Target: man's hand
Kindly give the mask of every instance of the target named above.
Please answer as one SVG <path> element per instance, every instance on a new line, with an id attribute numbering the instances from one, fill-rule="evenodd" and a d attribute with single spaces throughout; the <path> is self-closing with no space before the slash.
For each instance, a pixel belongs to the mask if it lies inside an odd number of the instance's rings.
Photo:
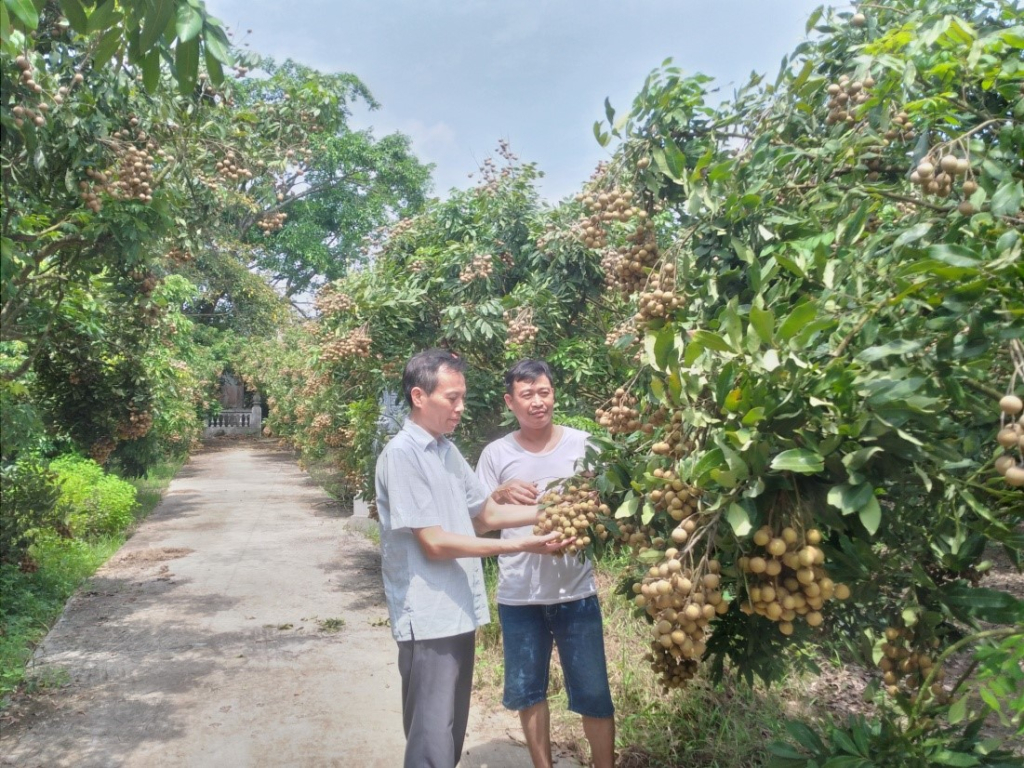
<path id="1" fill-rule="evenodd" d="M 536 503 L 539 493 L 535 484 L 517 479 L 512 479 L 496 487 L 490 497 L 498 504 L 510 504 L 531 505 Z"/>
<path id="2" fill-rule="evenodd" d="M 569 546 L 575 541 L 575 537 L 561 538 L 561 532 L 551 532 L 542 536 L 532 535 L 526 537 L 513 539 L 519 551 L 537 554 L 554 554 Z"/>

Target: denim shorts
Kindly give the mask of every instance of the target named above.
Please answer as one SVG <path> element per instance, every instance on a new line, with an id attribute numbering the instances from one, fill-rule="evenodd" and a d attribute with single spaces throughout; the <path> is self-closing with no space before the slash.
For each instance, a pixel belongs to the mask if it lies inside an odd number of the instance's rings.
<path id="1" fill-rule="evenodd" d="M 553 643 L 557 645 L 567 692 L 569 710 L 587 717 L 610 718 L 615 714 L 609 687 L 604 647 L 602 618 L 597 596 L 592 596 L 569 602 L 549 605 L 498 605 L 504 647 L 504 707 L 513 710 L 522 710 L 546 700 Z"/>

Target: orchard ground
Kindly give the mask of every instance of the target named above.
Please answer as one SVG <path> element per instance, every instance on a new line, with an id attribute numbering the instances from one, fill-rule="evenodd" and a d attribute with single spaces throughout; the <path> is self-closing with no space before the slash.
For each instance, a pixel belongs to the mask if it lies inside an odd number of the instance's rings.
<path id="1" fill-rule="evenodd" d="M 61 766 L 399 766 L 404 747 L 396 648 L 388 627 L 377 546 L 350 521 L 350 514 L 295 465 L 294 455 L 265 440 L 215 443 L 193 457 L 172 482 L 161 504 L 127 543 L 77 594 L 34 655 L 27 687 L 3 713 L 0 764 L 27 768 Z M 515 715 L 476 700 L 461 766 L 469 768 L 529 766 Z"/>

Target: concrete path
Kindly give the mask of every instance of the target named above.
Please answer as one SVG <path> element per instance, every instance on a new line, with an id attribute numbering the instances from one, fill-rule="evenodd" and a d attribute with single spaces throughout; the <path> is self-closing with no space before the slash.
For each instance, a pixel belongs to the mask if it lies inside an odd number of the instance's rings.
<path id="1" fill-rule="evenodd" d="M 0 765 L 30 768 L 142 767 L 401 766 L 404 743 L 395 645 L 388 630 L 377 546 L 351 524 L 347 513 L 297 467 L 292 455 L 265 444 L 231 442 L 198 453 L 173 481 L 158 509 L 71 602 L 34 657 L 31 676 L 66 683 L 15 705 L 0 735 Z M 469 768 L 530 766 L 514 715 L 475 705 L 462 766 Z"/>

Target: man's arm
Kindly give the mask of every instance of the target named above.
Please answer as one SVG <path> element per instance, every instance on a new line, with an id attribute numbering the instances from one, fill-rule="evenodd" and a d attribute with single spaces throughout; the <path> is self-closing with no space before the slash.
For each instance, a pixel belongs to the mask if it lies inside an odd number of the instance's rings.
<path id="1" fill-rule="evenodd" d="M 538 554 L 551 554 L 556 553 L 572 543 L 573 539 L 556 540 L 560 534 L 555 532 L 539 536 L 533 535 L 512 539 L 479 538 L 450 532 L 439 526 L 431 526 L 424 528 L 414 528 L 413 532 L 418 542 L 428 559 L 435 560 L 453 559 L 463 557 L 482 557 L 520 552 L 528 552 Z"/>
<path id="2" fill-rule="evenodd" d="M 534 504 L 505 504 L 496 502 L 494 493 L 486 501 L 484 507 L 477 516 L 473 518 L 473 527 L 477 534 L 482 534 L 495 530 L 525 526 L 534 524 L 538 517 L 538 507 Z"/>

